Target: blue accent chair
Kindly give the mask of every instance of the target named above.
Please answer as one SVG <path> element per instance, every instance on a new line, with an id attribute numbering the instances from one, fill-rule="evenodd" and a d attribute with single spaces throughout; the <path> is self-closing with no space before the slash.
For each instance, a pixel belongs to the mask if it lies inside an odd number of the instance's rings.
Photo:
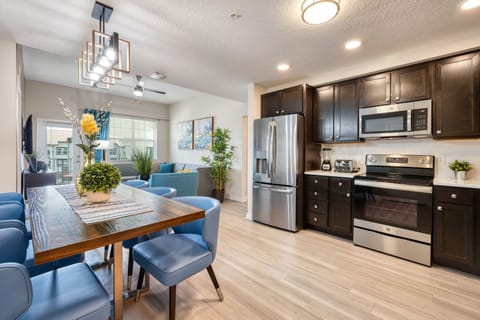
<path id="1" fill-rule="evenodd" d="M 144 188 L 149 187 L 150 183 L 147 181 L 139 179 L 131 179 L 133 180 L 128 180 L 121 183 L 128 185 L 132 187 L 139 188 Z"/>
<path id="2" fill-rule="evenodd" d="M 25 225 L 29 239 L 31 239 L 31 231 L 30 224 L 26 222 L 25 205 L 23 196 L 19 193 L 15 192 L 9 192 L 5 193 L 0 193 L 0 220 L 4 220 L 15 219 L 22 221 Z"/>
<path id="3" fill-rule="evenodd" d="M 195 196 L 197 193 L 199 179 L 198 172 L 186 172 L 182 173 L 178 172 L 172 173 L 155 173 L 151 174 L 150 179 L 150 187 L 158 187 L 162 186 L 175 188 L 177 191 L 177 196 Z"/>
<path id="4" fill-rule="evenodd" d="M 27 269 L 22 264 L 12 262 L 8 263 L 0 263 L 0 319 L 20 319 L 24 320 L 37 319 L 80 319 L 85 320 L 108 319 L 110 315 L 110 303 L 108 294 L 91 269 L 85 263 L 79 263 L 30 278 Z"/>
<path id="5" fill-rule="evenodd" d="M 205 218 L 173 227 L 174 233 L 161 236 L 138 244 L 133 247 L 133 253 L 134 259 L 141 267 L 137 286 L 136 301 L 139 301 L 145 270 L 164 285 L 169 287 L 169 319 L 175 319 L 176 284 L 201 271 L 207 269 L 220 300 L 223 301 L 223 295 L 213 270 L 212 265 L 216 255 L 220 212 L 220 202 L 214 198 L 193 196 L 194 197 L 178 197 L 173 199 L 205 210 Z"/>
<path id="6" fill-rule="evenodd" d="M 17 237 L 22 240 L 15 243 L 6 240 L 0 235 L 0 262 L 13 262 L 22 263 L 27 269 L 31 277 L 65 266 L 84 261 L 84 253 L 38 265 L 34 265 L 34 257 L 32 240 L 29 241 L 25 226 L 20 220 L 4 220 L 0 222 L 0 232 L 2 232 L 6 229 L 12 229 L 16 230 Z"/>

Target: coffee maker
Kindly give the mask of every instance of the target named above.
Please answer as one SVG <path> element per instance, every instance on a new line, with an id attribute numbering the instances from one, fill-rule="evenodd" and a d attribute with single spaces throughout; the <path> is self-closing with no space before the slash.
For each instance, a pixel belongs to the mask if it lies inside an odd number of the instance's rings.
<path id="1" fill-rule="evenodd" d="M 321 166 L 321 170 L 326 171 L 331 171 L 332 169 L 331 161 L 332 149 L 330 148 L 323 148 L 321 151 L 321 159 L 322 161 Z"/>

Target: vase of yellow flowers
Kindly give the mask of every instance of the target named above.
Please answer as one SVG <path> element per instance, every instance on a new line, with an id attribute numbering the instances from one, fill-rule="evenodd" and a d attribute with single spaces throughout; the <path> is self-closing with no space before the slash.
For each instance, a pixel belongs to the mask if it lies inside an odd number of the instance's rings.
<path id="1" fill-rule="evenodd" d="M 80 172 L 82 172 L 84 168 L 95 163 L 94 156 L 95 148 L 100 145 L 95 141 L 98 139 L 98 135 L 101 129 L 105 124 L 107 120 L 107 115 L 111 107 L 111 102 L 108 102 L 106 106 L 100 108 L 97 112 L 97 120 L 94 115 L 90 113 L 83 113 L 80 122 L 77 117 L 68 106 L 67 107 L 60 97 L 59 102 L 62 107 L 63 107 L 66 118 L 72 122 L 72 125 L 77 131 L 80 143 L 76 144 L 83 152 L 83 160 Z M 77 192 L 80 196 L 85 196 L 85 191 L 80 182 L 80 174 L 76 177 L 76 182 L 75 184 Z"/>

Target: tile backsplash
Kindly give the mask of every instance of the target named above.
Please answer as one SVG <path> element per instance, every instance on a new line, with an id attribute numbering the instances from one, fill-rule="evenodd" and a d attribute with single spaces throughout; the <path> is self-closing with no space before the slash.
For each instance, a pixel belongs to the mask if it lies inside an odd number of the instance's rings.
<path id="1" fill-rule="evenodd" d="M 365 154 L 404 154 L 431 155 L 435 155 L 435 177 L 440 178 L 454 178 L 453 172 L 448 167 L 448 163 L 458 160 L 466 160 L 473 164 L 473 169 L 467 175 L 467 179 L 480 180 L 480 139 L 437 140 L 431 139 L 413 139 L 402 138 L 400 139 L 391 139 L 369 140 L 363 143 L 327 144 L 321 146 L 332 148 L 332 159 L 350 159 L 355 160 L 355 165 L 365 171 Z"/>

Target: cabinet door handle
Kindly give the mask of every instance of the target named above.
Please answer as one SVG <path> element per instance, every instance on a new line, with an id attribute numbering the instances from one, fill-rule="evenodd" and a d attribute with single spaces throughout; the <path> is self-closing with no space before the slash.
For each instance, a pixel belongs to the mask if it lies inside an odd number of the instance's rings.
<path id="1" fill-rule="evenodd" d="M 329 139 L 333 139 L 333 136 L 329 136 Z"/>
<path id="2" fill-rule="evenodd" d="M 338 185 L 340 187 L 344 184 L 341 182 L 339 182 Z"/>
<path id="3" fill-rule="evenodd" d="M 284 113 L 284 110 L 281 110 L 281 113 Z"/>
<path id="4" fill-rule="evenodd" d="M 318 207 L 318 205 L 314 205 L 314 208 L 317 209 Z"/>
<path id="5" fill-rule="evenodd" d="M 317 196 L 319 194 L 316 192 L 314 192 L 314 195 Z"/>
<path id="6" fill-rule="evenodd" d="M 279 114 L 279 113 L 278 109 L 275 113 L 278 114 Z"/>
<path id="7" fill-rule="evenodd" d="M 442 131 L 440 130 L 436 130 L 436 134 L 442 134 Z"/>
<path id="8" fill-rule="evenodd" d="M 314 183 L 317 184 L 318 182 L 318 180 L 314 180 Z"/>
<path id="9" fill-rule="evenodd" d="M 394 100 L 399 100 L 401 98 L 398 96 L 394 98 L 396 99 Z"/>
<path id="10" fill-rule="evenodd" d="M 318 220 L 317 216 L 316 218 L 315 216 L 313 220 L 315 221 L 313 222 L 315 222 L 319 221 Z"/>
<path id="11" fill-rule="evenodd" d="M 450 197 L 453 199 L 457 199 L 457 195 L 453 193 L 452 193 Z"/>
<path id="12" fill-rule="evenodd" d="M 338 134 L 336 137 L 337 139 L 341 137 L 339 136 Z"/>
<path id="13" fill-rule="evenodd" d="M 385 101 L 388 102 L 391 100 L 388 98 L 387 97 Z"/>
<path id="14" fill-rule="evenodd" d="M 348 198 L 350 198 L 350 193 L 347 193 L 346 196 Z"/>
<path id="15" fill-rule="evenodd" d="M 443 211 L 443 207 L 441 206 L 437 206 L 437 211 Z"/>

